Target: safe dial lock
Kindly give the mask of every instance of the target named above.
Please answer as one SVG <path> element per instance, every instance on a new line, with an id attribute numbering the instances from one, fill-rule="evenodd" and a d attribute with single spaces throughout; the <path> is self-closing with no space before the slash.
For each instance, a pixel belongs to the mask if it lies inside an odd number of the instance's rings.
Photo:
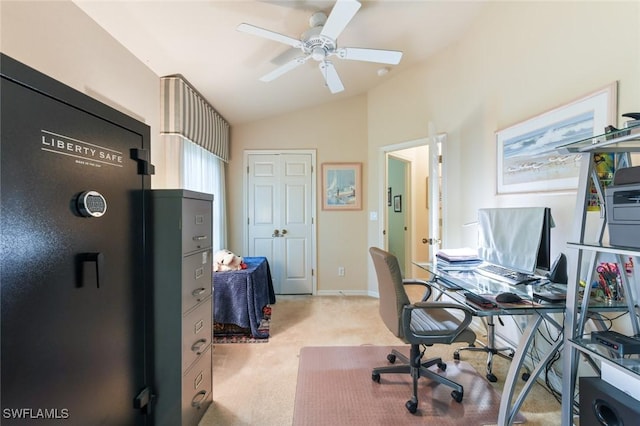
<path id="1" fill-rule="evenodd" d="M 80 214 L 84 217 L 100 217 L 104 215 L 107 209 L 106 199 L 102 195 L 96 191 L 85 191 L 80 194 L 77 199 L 77 207 Z"/>

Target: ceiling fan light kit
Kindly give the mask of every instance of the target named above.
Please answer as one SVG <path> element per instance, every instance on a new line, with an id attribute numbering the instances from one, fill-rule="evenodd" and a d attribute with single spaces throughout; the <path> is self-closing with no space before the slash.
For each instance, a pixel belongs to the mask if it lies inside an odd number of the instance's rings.
<path id="1" fill-rule="evenodd" d="M 315 12 L 309 19 L 310 28 L 298 39 L 245 23 L 239 25 L 236 30 L 286 44 L 301 50 L 301 55 L 287 62 L 260 78 L 264 82 L 269 82 L 313 59 L 319 63 L 319 68 L 327 86 L 332 93 L 339 93 L 345 89 L 334 66 L 328 58 L 334 55 L 340 59 L 371 62 L 395 65 L 399 63 L 403 53 L 399 51 L 349 47 L 337 48 L 337 39 L 360 8 L 361 4 L 355 0 L 337 0 L 328 18 L 324 12 Z M 385 67 L 388 73 L 389 68 Z M 379 70 L 377 75 L 381 75 Z"/>

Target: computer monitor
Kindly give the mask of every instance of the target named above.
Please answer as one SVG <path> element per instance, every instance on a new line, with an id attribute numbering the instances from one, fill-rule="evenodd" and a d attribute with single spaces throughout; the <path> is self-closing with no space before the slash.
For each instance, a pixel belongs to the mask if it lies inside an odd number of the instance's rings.
<path id="1" fill-rule="evenodd" d="M 551 267 L 551 230 L 553 223 L 550 208 L 542 207 L 516 207 L 514 208 L 499 208 L 479 209 L 478 214 L 479 233 L 478 254 L 482 260 L 524 273 L 531 274 L 537 270 L 544 271 L 549 271 Z"/>
<path id="2" fill-rule="evenodd" d="M 546 271 L 550 271 L 552 262 L 551 257 L 551 232 L 552 224 L 551 209 L 545 207 L 541 238 L 537 253 L 536 268 L 537 270 Z"/>

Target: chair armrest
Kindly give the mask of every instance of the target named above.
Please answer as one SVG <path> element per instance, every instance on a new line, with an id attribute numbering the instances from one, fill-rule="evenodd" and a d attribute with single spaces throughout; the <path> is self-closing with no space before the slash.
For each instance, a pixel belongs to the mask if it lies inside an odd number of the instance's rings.
<path id="1" fill-rule="evenodd" d="M 451 334 L 453 340 L 465 330 L 467 329 L 473 319 L 473 312 L 468 308 L 460 304 L 448 302 L 418 302 L 411 305 L 405 306 L 403 310 L 403 322 L 406 336 L 410 328 L 411 316 L 413 310 L 418 309 L 427 311 L 432 310 L 436 310 L 449 309 L 459 311 L 463 313 L 464 317 L 460 322 L 456 329 Z"/>
<path id="2" fill-rule="evenodd" d="M 402 281 L 403 285 L 420 285 L 425 287 L 425 293 L 422 298 L 422 302 L 426 301 L 431 296 L 432 292 L 432 288 L 430 282 L 424 281 L 425 280 L 413 279 L 403 279 Z"/>

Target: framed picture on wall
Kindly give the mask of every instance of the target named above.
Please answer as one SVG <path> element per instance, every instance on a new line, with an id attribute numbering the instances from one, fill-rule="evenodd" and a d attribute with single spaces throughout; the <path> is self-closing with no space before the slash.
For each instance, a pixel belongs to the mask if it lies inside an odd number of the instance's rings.
<path id="1" fill-rule="evenodd" d="M 402 212 L 402 197 L 401 195 L 397 195 L 393 197 L 394 205 L 394 212 Z"/>
<path id="2" fill-rule="evenodd" d="M 362 163 L 322 163 L 322 210 L 362 210 Z"/>
<path id="3" fill-rule="evenodd" d="M 616 123 L 617 109 L 617 82 L 577 100 L 502 130 L 496 132 L 497 146 L 497 194 L 512 193 L 554 191 L 573 189 L 577 187 L 580 166 L 581 154 L 571 153 L 559 153 L 557 147 L 603 133 L 606 126 Z"/>

